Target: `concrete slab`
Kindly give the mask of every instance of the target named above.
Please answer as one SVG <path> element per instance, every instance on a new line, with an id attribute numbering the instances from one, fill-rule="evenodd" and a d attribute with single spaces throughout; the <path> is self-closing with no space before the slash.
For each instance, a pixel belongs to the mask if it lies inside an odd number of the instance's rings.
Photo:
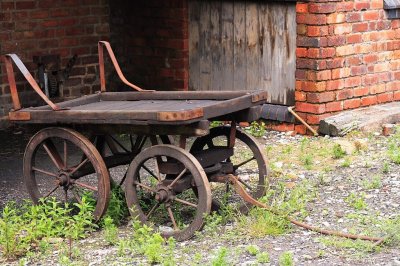
<path id="1" fill-rule="evenodd" d="M 320 122 L 319 131 L 321 134 L 335 136 L 342 136 L 353 130 L 359 130 L 368 132 L 381 131 L 383 124 L 394 124 L 400 122 L 400 102 L 394 102 L 390 103 L 345 111 L 327 118 Z"/>

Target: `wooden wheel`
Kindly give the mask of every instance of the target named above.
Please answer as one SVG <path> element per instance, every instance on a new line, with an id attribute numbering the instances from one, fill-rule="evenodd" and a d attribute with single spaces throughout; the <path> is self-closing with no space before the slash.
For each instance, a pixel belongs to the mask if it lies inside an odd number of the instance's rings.
<path id="1" fill-rule="evenodd" d="M 94 198 L 96 202 L 93 214 L 96 221 L 99 220 L 106 210 L 110 194 L 110 186 L 109 173 L 105 164 L 100 154 L 92 143 L 85 137 L 79 133 L 73 130 L 65 128 L 47 128 L 40 131 L 33 136 L 29 142 L 26 148 L 23 165 L 25 182 L 29 193 L 34 203 L 38 203 L 40 199 L 44 199 L 50 197 L 54 197 L 58 200 L 64 202 L 80 202 L 83 195 L 87 194 Z"/>
<path id="2" fill-rule="evenodd" d="M 141 152 L 132 162 L 128 170 L 126 184 L 126 197 L 127 203 L 133 217 L 138 217 L 139 220 L 144 223 L 148 222 L 154 225 L 164 237 L 173 237 L 180 242 L 193 236 L 194 232 L 202 228 L 204 221 L 204 216 L 210 212 L 211 204 L 211 193 L 209 184 L 206 176 L 201 166 L 193 156 L 183 149 L 170 145 L 155 145 Z M 198 197 L 194 193 L 192 187 L 197 189 Z"/>
<path id="3" fill-rule="evenodd" d="M 268 180 L 267 161 L 262 149 L 258 144 L 255 138 L 237 128 L 233 155 L 226 158 L 221 158 L 220 164 L 231 165 L 231 167 L 226 167 L 223 174 L 232 174 L 239 177 L 239 181 L 243 184 L 247 191 L 251 194 L 253 198 L 257 199 L 265 195 L 268 184 Z M 200 151 L 212 150 L 228 148 L 229 146 L 230 127 L 224 126 L 211 129 L 209 134 L 205 136 L 196 139 L 189 152 L 195 155 Z M 232 191 L 228 183 L 216 183 L 212 182 L 211 187 L 213 193 L 212 210 L 218 210 L 221 204 L 234 202 L 239 203 L 239 210 L 245 213 L 251 207 Z M 208 173 L 208 168 L 205 169 L 209 176 L 214 173 Z M 218 167 L 213 166 L 209 169 L 215 168 L 218 172 Z"/>

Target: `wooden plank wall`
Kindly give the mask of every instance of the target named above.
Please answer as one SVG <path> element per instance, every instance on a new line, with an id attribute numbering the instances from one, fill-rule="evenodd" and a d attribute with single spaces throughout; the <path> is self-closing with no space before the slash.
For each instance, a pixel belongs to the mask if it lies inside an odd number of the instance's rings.
<path id="1" fill-rule="evenodd" d="M 294 105 L 296 58 L 296 12 L 294 3 L 282 3 L 263 1 L 218 1 L 189 0 L 189 90 L 255 90 L 260 89 L 269 91 L 269 102 L 287 105 Z"/>

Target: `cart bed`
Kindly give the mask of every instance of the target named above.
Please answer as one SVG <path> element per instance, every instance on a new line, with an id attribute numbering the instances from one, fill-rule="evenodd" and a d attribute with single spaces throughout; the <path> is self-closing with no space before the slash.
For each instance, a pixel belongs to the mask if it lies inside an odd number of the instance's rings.
<path id="1" fill-rule="evenodd" d="M 147 124 L 151 125 L 164 124 L 189 124 L 203 120 L 214 120 L 225 116 L 234 115 L 240 121 L 259 119 L 260 110 L 267 97 L 267 93 L 263 91 L 250 92 L 246 91 L 200 92 L 104 92 L 56 104 L 63 110 L 54 111 L 48 106 L 24 108 L 10 113 L 10 120 L 25 124 L 79 124 Z"/>

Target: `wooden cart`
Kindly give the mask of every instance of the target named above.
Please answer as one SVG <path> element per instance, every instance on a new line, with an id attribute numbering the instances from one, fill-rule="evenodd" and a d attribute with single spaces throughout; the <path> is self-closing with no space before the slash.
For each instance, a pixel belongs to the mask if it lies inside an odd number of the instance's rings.
<path id="1" fill-rule="evenodd" d="M 167 237 L 172 236 L 179 240 L 188 239 L 204 225 L 204 216 L 228 203 L 241 200 L 229 193 L 228 175 L 236 175 L 253 197 L 258 198 L 264 195 L 267 183 L 267 166 L 263 151 L 254 138 L 236 127 L 236 123 L 244 121 L 250 122 L 259 119 L 262 105 L 267 98 L 266 92 L 231 91 L 215 92 L 169 92 L 145 91 L 127 81 L 121 72 L 110 45 L 106 42 L 99 42 L 99 62 L 101 89 L 99 93 L 56 104 L 50 101 L 43 93 L 16 54 L 5 55 L 6 64 L 14 108 L 9 114 L 10 120 L 19 125 L 32 127 L 38 130 L 27 145 L 23 161 L 24 176 L 28 192 L 36 204 L 41 198 L 54 197 L 67 201 L 81 201 L 84 194 L 91 195 L 95 200 L 94 216 L 97 221 L 106 212 L 110 196 L 110 171 L 115 182 L 120 184 L 125 188 L 126 200 L 132 215 L 144 222 L 150 221 Z M 18 67 L 32 87 L 48 105 L 39 107 L 21 108 L 15 83 L 12 61 Z M 137 91 L 127 92 L 106 92 L 103 53 L 105 47 L 108 52 L 112 62 L 122 81 Z M 228 126 L 210 127 L 211 121 L 229 121 Z M 243 201 L 236 205 L 244 212 L 248 207 Z M 122 166 L 130 164 L 127 169 Z"/>

